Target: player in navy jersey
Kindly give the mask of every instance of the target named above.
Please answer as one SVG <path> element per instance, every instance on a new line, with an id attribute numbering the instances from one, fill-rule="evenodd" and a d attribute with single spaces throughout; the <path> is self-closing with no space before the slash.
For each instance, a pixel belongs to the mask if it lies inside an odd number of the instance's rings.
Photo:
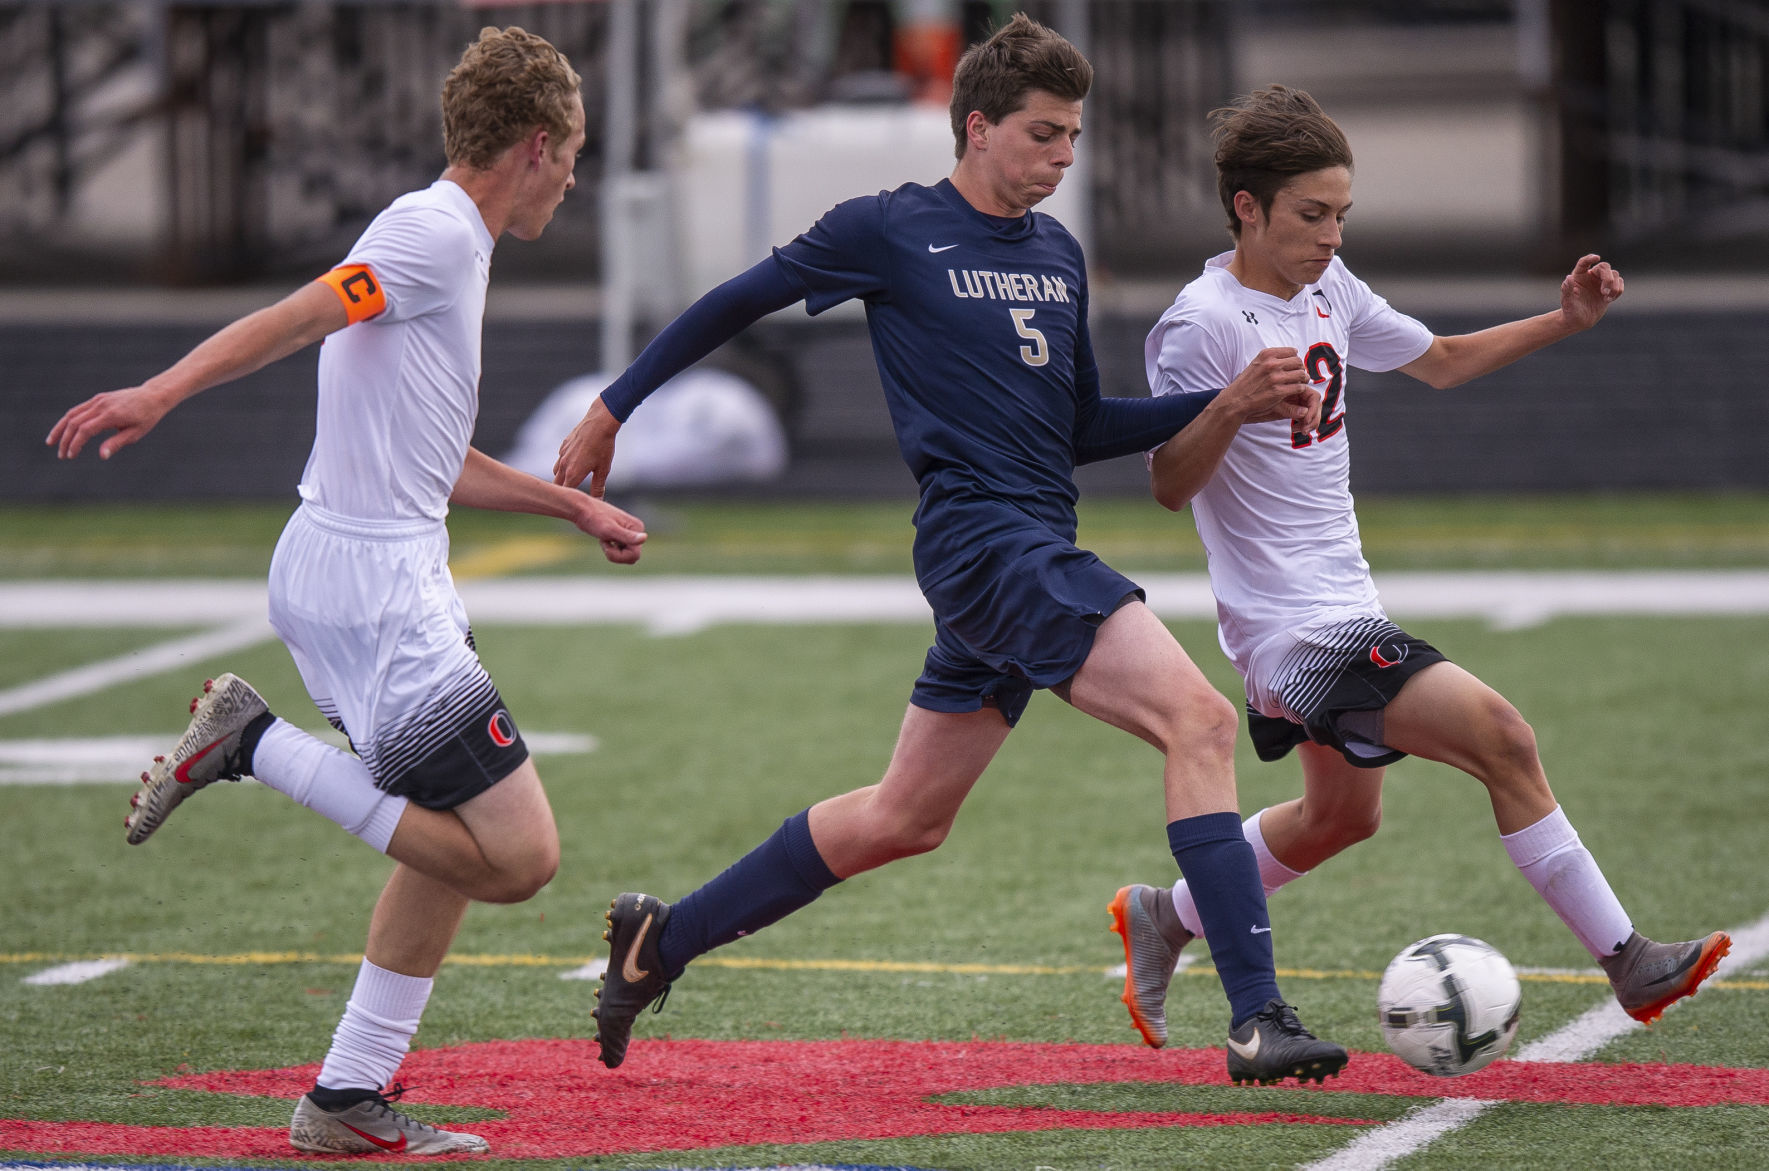
<path id="1" fill-rule="evenodd" d="M 596 1014 L 603 1063 L 621 1064 L 636 1014 L 665 995 L 691 959 L 803 907 L 839 880 L 940 845 L 965 798 L 1038 688 L 1048 688 L 1079 709 L 1144 738 L 1164 752 L 1169 847 L 1223 941 L 1213 955 L 1231 1006 L 1228 1066 L 1234 1080 L 1323 1079 L 1344 1067 L 1346 1051 L 1309 1033 L 1281 997 L 1274 974 L 1269 926 L 1254 857 L 1240 831 L 1232 766 L 1235 713 L 1147 608 L 1136 585 L 1076 545 L 1076 463 L 1136 451 L 1172 436 L 1201 410 L 1204 400 L 1102 398 L 1088 336 L 1086 270 L 1079 245 L 1059 223 L 1030 209 L 1055 190 L 1071 160 L 1092 68 L 1069 42 L 1021 15 L 961 59 L 951 106 L 958 161 L 950 180 L 841 203 L 808 232 L 691 306 L 600 398 L 562 446 L 557 481 L 602 490 L 619 425 L 647 393 L 758 317 L 802 300 L 814 314 L 850 298 L 862 299 L 900 448 L 920 487 L 914 555 L 917 577 L 935 615 L 935 636 L 883 780 L 803 810 L 725 872 L 671 906 L 648 894 L 620 894 L 609 910 L 610 959 Z M 1294 355 L 1271 355 L 1209 397 L 1233 416 L 1313 427 L 1320 408 Z"/>
<path id="2" fill-rule="evenodd" d="M 1516 709 L 1492 688 L 1386 618 L 1363 555 L 1349 484 L 1353 369 L 1400 371 L 1438 388 L 1454 387 L 1597 323 L 1624 288 L 1621 276 L 1595 255 L 1582 256 L 1562 284 L 1558 308 L 1467 335 L 1442 337 L 1386 304 L 1336 256 L 1351 197 L 1351 151 L 1342 133 L 1308 94 L 1273 85 L 1216 114 L 1219 191 L 1236 247 L 1212 259 L 1156 324 L 1144 349 L 1151 389 L 1163 397 L 1208 396 L 1221 379 L 1280 345 L 1294 347 L 1324 387 L 1324 420 L 1311 430 L 1204 417 L 1151 456 L 1155 498 L 1172 510 L 1190 504 L 1208 559 L 1223 648 L 1245 680 L 1250 734 L 1262 760 L 1299 752 L 1305 795 L 1255 813 L 1245 825 L 1268 895 L 1377 829 L 1384 767 L 1408 754 L 1450 764 L 1484 783 L 1509 858 L 1607 973 L 1621 1008 L 1648 1023 L 1710 975 L 1731 944 L 1723 931 L 1680 943 L 1658 943 L 1640 934 L 1549 788 L 1533 732 Z M 1192 903 L 1189 879 L 1168 890 L 1138 884 L 1121 888 L 1110 907 L 1128 957 L 1124 1002 L 1149 1045 L 1166 1042 L 1164 998 L 1179 950 L 1199 935 L 1217 936 Z"/>

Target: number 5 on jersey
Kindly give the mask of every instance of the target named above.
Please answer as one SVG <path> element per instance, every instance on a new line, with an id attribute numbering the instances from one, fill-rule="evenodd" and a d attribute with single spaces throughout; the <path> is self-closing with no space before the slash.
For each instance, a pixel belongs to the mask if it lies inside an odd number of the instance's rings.
<path id="1" fill-rule="evenodd" d="M 1028 340 L 1031 344 L 1018 347 L 1020 356 L 1028 366 L 1039 367 L 1047 364 L 1049 357 L 1048 345 L 1044 334 L 1030 324 L 1035 313 L 1035 309 L 1013 308 L 1008 311 L 1014 323 L 1015 330 L 1019 337 Z"/>

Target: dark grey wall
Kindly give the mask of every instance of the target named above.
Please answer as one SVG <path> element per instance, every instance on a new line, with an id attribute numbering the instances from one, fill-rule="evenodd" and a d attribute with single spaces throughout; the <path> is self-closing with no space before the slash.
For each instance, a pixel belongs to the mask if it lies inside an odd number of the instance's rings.
<path id="1" fill-rule="evenodd" d="M 1362 492 L 1537 491 L 1646 488 L 1769 488 L 1762 382 L 1769 367 L 1769 316 L 1762 313 L 1616 313 L 1599 327 L 1457 391 L 1436 392 L 1403 376 L 1355 373 L 1349 392 L 1355 487 Z M 89 326 L 0 325 L 0 500 L 291 497 L 312 439 L 313 351 L 185 403 L 143 443 L 104 464 L 91 457 L 61 464 L 41 441 L 62 410 L 90 393 L 132 383 L 172 363 L 214 327 L 119 325 Z M 734 363 L 787 406 L 795 460 L 788 475 L 766 494 L 909 495 L 914 488 L 897 458 L 862 321 L 764 321 L 740 346 Z M 557 384 L 594 368 L 595 324 L 488 322 L 478 446 L 497 455 L 507 449 L 528 412 Z M 1135 395 L 1144 391 L 1140 352 L 1148 317 L 1096 314 L 1091 325 L 1107 394 Z M 1125 459 L 1081 470 L 1080 483 L 1089 491 L 1144 491 L 1141 461 Z M 1500 318 L 1429 317 L 1438 333 L 1470 331 Z"/>

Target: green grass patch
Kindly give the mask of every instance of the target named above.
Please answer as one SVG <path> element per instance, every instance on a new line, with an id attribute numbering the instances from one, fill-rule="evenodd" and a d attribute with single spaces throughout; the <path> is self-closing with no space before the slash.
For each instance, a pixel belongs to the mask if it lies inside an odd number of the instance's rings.
<path id="1" fill-rule="evenodd" d="M 1432 568 L 1618 568 L 1755 567 L 1769 565 L 1769 499 L 1760 493 L 1724 493 L 1359 498 L 1358 513 L 1367 557 L 1379 570 Z M 459 509 L 449 518 L 455 562 L 508 550 L 513 542 L 529 546 L 504 572 L 609 573 L 909 573 L 913 501 L 741 502 L 671 497 L 618 500 L 646 522 L 652 538 L 638 567 L 609 567 L 593 544 L 560 521 Z M 260 577 L 266 572 L 277 536 L 295 504 L 287 503 L 0 506 L 0 578 L 185 576 Z M 1147 571 L 1201 571 L 1205 560 L 1189 515 L 1168 513 L 1147 498 L 1085 497 L 1080 506 L 1080 542 L 1123 568 Z"/>
<path id="2" fill-rule="evenodd" d="M 86 985 L 34 988 L 20 980 L 53 960 L 0 962 L 0 1117 L 163 1125 L 285 1126 L 289 1103 L 144 1085 L 187 1070 L 276 1068 L 319 1060 L 345 1001 L 387 861 L 261 785 L 222 785 L 200 796 L 142 848 L 121 842 L 129 784 L 0 787 L 8 845 L 0 854 L 0 954 L 85 957 L 129 952 L 143 959 Z M 679 897 L 813 801 L 878 779 L 931 634 L 919 624 L 788 627 L 727 626 L 661 639 L 633 627 L 477 628 L 480 651 L 525 730 L 595 734 L 597 752 L 539 758 L 565 843 L 559 878 L 529 904 L 472 908 L 455 947 L 457 956 L 542 956 L 545 964 L 448 964 L 417 1041 L 423 1049 L 490 1040 L 588 1037 L 592 984 L 558 975 L 601 951 L 602 908 L 621 889 Z M 938 851 L 845 883 L 788 921 L 711 956 L 761 965 L 696 964 L 635 1038 L 922 1040 L 1133 1043 L 1109 968 L 1121 958 L 1104 907 L 1123 882 L 1171 882 L 1155 751 L 1040 694 Z M 1519 631 L 1469 621 L 1417 623 L 1417 632 L 1506 694 L 1533 723 L 1554 790 L 1641 930 L 1670 939 L 1760 920 L 1763 787 L 1769 764 L 1760 711 L 1769 683 L 1769 618 L 1567 618 Z M 1520 966 L 1590 971 L 1590 958 L 1508 863 L 1480 785 L 1444 766 L 1409 760 L 1389 770 L 1383 831 L 1273 898 L 1280 983 L 1313 1028 L 1358 1050 L 1380 1050 L 1374 976 L 1406 942 L 1452 929 L 1488 939 Z M 1762 565 L 1746 498 L 1586 501 L 1557 537 L 1548 512 L 1490 510 L 1477 502 L 1366 506 L 1365 536 L 1380 567 L 1470 565 L 1539 537 L 1529 564 Z M 1269 1124 L 930 1137 L 475 1164 L 497 1168 L 725 1167 L 824 1161 L 967 1168 L 1289 1167 L 1331 1155 L 1362 1126 Z M 1405 1167 L 1755 1166 L 1766 1108 L 1502 1105 L 1407 1161 Z M 906 572 L 907 509 L 870 505 L 798 511 L 671 501 L 659 506 L 651 573 L 676 567 Z M 0 719 L 0 739 L 178 733 L 194 686 L 223 668 L 246 674 L 297 724 L 320 726 L 285 650 L 271 644 Z M 950 1096 L 948 1104 L 1125 1112 L 1281 1110 L 1333 1118 L 1387 1120 L 1428 1099 L 1212 1086 L 1039 1083 Z M 1769 1069 L 1769 963 L 1606 1046 L 1594 1059 Z M 42 574 L 145 573 L 140 555 L 205 510 L 68 510 L 56 525 L 0 511 L 0 573 L 22 577 L 11 551 L 39 547 Z M 0 686 L 14 687 L 183 632 L 0 629 Z M 1083 531 L 1127 567 L 1195 569 L 1162 543 L 1193 538 L 1188 521 L 1137 501 L 1089 509 Z M 1220 988 L 1207 966 L 1177 977 L 1169 1007 L 1174 1047 L 1221 1046 L 1227 1019 Z M 1527 978 L 1519 1046 L 1552 1033 L 1606 998 L 1603 985 Z M 283 511 L 223 508 L 213 563 L 261 574 Z M 1297 795 L 1295 763 L 1261 764 L 1243 747 L 1237 761 L 1245 811 Z M 1239 691 L 1208 622 L 1175 622 L 1173 630 L 1219 689 Z M 496 517 L 455 523 L 456 557 L 519 532 L 545 536 L 546 523 Z M 417 1106 L 426 1120 L 467 1125 L 495 1111 Z M 312 954 L 296 962 L 188 963 L 255 952 Z"/>

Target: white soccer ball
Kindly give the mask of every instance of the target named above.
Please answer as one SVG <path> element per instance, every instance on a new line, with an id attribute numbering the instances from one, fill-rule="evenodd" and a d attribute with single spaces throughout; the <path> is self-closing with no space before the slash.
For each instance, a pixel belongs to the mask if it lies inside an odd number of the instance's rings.
<path id="1" fill-rule="evenodd" d="M 1507 957 L 1481 940 L 1459 934 L 1439 934 L 1407 946 L 1389 963 L 1380 983 L 1378 999 L 1381 1026 L 1387 1043 L 1398 1056 L 1419 1070 L 1435 1076 L 1453 1077 L 1479 1070 L 1504 1054 L 1517 1034 L 1522 987 Z"/>

